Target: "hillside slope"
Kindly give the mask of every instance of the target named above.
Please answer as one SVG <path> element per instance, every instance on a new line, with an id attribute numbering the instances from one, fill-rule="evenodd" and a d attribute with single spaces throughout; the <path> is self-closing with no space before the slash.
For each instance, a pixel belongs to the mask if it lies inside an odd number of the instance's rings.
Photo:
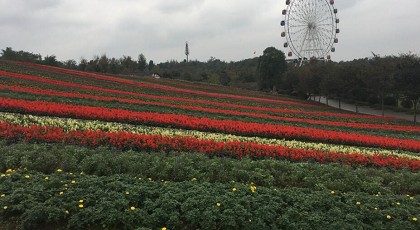
<path id="1" fill-rule="evenodd" d="M 379 117 L 346 112 L 330 108 L 320 104 L 293 98 L 239 89 L 163 79 L 144 78 L 128 76 L 110 76 L 26 63 L 0 61 L 0 117 L 1 179 L 0 220 L 9 228 L 33 229 L 42 227 L 87 229 L 99 227 L 109 229 L 163 228 L 172 229 L 214 229 L 239 228 L 252 229 L 347 228 L 390 228 L 404 226 L 406 230 L 418 228 L 420 180 L 420 127 L 409 122 L 389 117 Z"/>

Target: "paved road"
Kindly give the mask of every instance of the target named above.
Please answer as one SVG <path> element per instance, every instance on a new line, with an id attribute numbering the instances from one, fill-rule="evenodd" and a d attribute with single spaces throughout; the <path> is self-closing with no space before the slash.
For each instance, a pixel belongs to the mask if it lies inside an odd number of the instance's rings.
<path id="1" fill-rule="evenodd" d="M 406 114 L 406 113 L 399 112 L 395 112 L 391 110 L 385 110 L 385 116 L 390 116 L 394 117 L 411 121 L 415 120 L 414 119 L 413 115 Z M 358 112 L 360 113 L 379 116 L 382 116 L 382 111 L 380 110 L 374 109 L 367 106 L 358 106 Z M 354 104 L 350 104 L 342 102 L 341 103 L 341 109 L 349 111 L 356 112 L 356 107 Z M 337 100 L 329 99 L 328 101 L 328 105 L 332 107 L 338 108 L 339 104 Z M 326 104 L 326 98 L 321 96 L 321 103 Z M 316 96 L 315 99 L 318 103 L 319 97 L 320 96 Z M 419 114 L 418 116 L 417 123 L 420 123 Z M 312 99 L 313 101 L 313 96 Z"/>

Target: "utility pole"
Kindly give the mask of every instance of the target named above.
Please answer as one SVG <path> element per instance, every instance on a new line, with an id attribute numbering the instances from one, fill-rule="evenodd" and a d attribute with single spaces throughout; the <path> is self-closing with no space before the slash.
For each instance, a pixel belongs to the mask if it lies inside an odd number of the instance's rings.
<path id="1" fill-rule="evenodd" d="M 185 49 L 186 61 L 188 64 L 188 57 L 190 53 L 189 50 L 188 42 L 186 42 Z"/>

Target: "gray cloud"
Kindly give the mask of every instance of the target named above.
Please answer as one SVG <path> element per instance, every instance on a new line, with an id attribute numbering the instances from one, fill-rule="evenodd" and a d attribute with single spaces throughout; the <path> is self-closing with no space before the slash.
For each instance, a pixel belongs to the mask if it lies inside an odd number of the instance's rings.
<path id="1" fill-rule="evenodd" d="M 206 61 L 211 55 L 226 61 L 239 60 L 259 55 L 267 46 L 274 46 L 281 49 L 284 41 L 280 36 L 282 29 L 279 24 L 282 19 L 281 11 L 285 6 L 285 1 L 271 0 L 257 1 L 241 0 L 66 0 L 0 0 L 0 49 L 10 46 L 17 50 L 21 49 L 45 55 L 54 53 L 61 60 L 78 59 L 82 56 L 90 59 L 93 55 L 105 53 L 109 56 L 119 57 L 126 54 L 136 58 L 139 53 L 144 53 L 148 59 L 152 59 L 158 62 L 174 59 L 179 61 L 184 59 L 184 50 L 185 40 L 190 43 L 191 58 Z M 354 0 L 335 0 L 341 21 L 340 26 L 342 32 L 339 36 L 340 42 L 337 46 L 337 51 L 333 56 L 333 60 L 350 60 L 354 58 L 369 56 L 371 51 L 385 55 L 411 51 L 420 53 L 420 31 L 416 17 L 420 8 L 420 0 L 401 0 L 397 2 L 392 0 Z"/>

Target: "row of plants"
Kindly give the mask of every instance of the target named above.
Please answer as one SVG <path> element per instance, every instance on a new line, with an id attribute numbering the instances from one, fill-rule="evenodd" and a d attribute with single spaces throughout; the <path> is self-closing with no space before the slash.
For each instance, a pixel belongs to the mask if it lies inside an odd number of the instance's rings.
<path id="1" fill-rule="evenodd" d="M 190 97 L 194 95 L 203 96 L 213 98 L 230 99 L 246 101 L 246 102 L 251 101 L 262 103 L 269 103 L 278 105 L 282 105 L 286 104 L 303 106 L 314 107 L 318 107 L 318 105 L 308 101 L 296 101 L 286 97 L 282 97 L 278 99 L 272 99 L 261 97 L 254 97 L 217 93 L 213 93 L 187 89 L 177 88 L 167 86 L 136 81 L 124 79 L 119 77 L 115 77 L 96 74 L 54 67 L 34 64 L 30 63 L 24 63 L 25 65 L 38 67 L 37 68 L 49 71 L 50 73 L 63 74 L 67 74 L 71 75 L 85 78 L 95 80 L 95 82 L 102 81 L 106 81 L 110 83 L 114 83 L 137 87 L 136 88 L 140 89 L 147 89 L 158 90 L 166 92 L 175 93 L 180 93 L 188 95 Z"/>
<path id="2" fill-rule="evenodd" d="M 312 162 L 304 162 L 296 163 L 285 160 L 269 159 L 256 160 L 246 157 L 240 160 L 223 157 L 210 157 L 204 154 L 187 152 L 149 152 L 128 150 L 122 151 L 115 148 L 106 147 L 90 148 L 59 143 L 30 143 L 19 141 L 11 143 L 3 139 L 0 143 L 1 156 L 0 169 L 2 176 L 6 176 L 6 171 L 15 170 L 26 170 L 49 174 L 55 173 L 57 169 L 73 174 L 83 174 L 101 176 L 107 176 L 123 174 L 155 181 L 166 181 L 179 182 L 196 181 L 212 183 L 230 183 L 253 184 L 264 187 L 282 189 L 295 187 L 300 188 L 337 190 L 343 192 L 362 192 L 376 195 L 381 194 L 407 195 L 413 197 L 420 195 L 420 173 L 402 169 L 353 167 L 335 163 L 323 164 Z"/>
<path id="3" fill-rule="evenodd" d="M 140 99 L 143 101 L 169 102 L 173 105 L 181 105 L 186 103 L 193 104 L 199 104 L 200 107 L 238 111 L 252 111 L 255 113 L 266 113 L 270 115 L 281 115 L 285 117 L 298 117 L 316 119 L 337 120 L 352 119 L 348 121 L 356 122 L 375 123 L 379 121 L 375 116 L 356 114 L 343 113 L 320 111 L 306 111 L 301 108 L 298 109 L 272 108 L 234 104 L 230 103 L 217 102 L 204 100 L 180 98 L 172 96 L 160 96 L 142 93 L 138 93 L 112 89 L 103 88 L 94 86 L 90 86 L 72 83 L 67 83 L 54 80 L 54 81 L 39 77 L 34 78 L 30 76 L 31 80 L 26 82 L 21 79 L 15 81 L 7 81 L 7 78 L 0 79 L 4 88 L 19 87 L 25 88 L 30 88 L 34 90 L 54 90 L 59 91 L 62 93 L 90 94 L 100 96 L 117 97 L 121 99 Z M 383 125 L 384 122 L 388 123 L 396 122 L 395 119 L 391 119 L 389 116 L 379 119 Z"/>
<path id="4" fill-rule="evenodd" d="M 1 178 L 0 189 L 2 196 L 0 200 L 1 209 L 0 214 L 3 220 L 20 217 L 20 223 L 23 229 L 43 228 L 53 225 L 75 229 L 90 229 L 94 228 L 113 229 L 159 228 L 172 229 L 312 229 L 343 228 L 359 229 L 373 228 L 393 228 L 416 229 L 418 225 L 418 201 L 401 195 L 383 195 L 379 196 L 363 193 L 345 193 L 323 189 L 314 190 L 304 189 L 272 189 L 253 185 L 205 183 L 195 181 L 185 182 L 158 182 L 121 175 L 102 177 L 85 175 L 58 173 L 45 175 L 34 171 L 11 171 L 7 176 Z"/>
<path id="5" fill-rule="evenodd" d="M 193 111 L 204 113 L 229 115 L 230 116 L 243 116 L 247 117 L 267 119 L 275 121 L 289 122 L 306 123 L 314 125 L 323 125 L 335 127 L 343 127 L 359 129 L 371 129 L 378 130 L 376 129 L 409 132 L 420 132 L 420 127 L 414 126 L 389 125 L 383 124 L 352 123 L 345 121 L 325 121 L 306 118 L 285 117 L 276 115 L 277 116 L 251 112 L 243 112 L 220 109 L 212 109 L 198 106 L 184 105 L 175 105 L 171 103 L 159 102 L 153 102 L 136 99 L 128 99 L 115 97 L 101 96 L 97 96 L 89 94 L 61 92 L 54 90 L 46 90 L 36 89 L 18 86 L 14 86 L 0 85 L 0 88 L 6 88 L 12 91 L 22 93 L 26 93 L 38 95 L 47 95 L 51 97 L 63 97 L 67 99 L 72 98 L 88 99 L 100 101 L 108 101 L 125 103 L 129 104 L 148 105 Z"/>
<path id="6" fill-rule="evenodd" d="M 13 142 L 14 141 L 24 140 L 30 142 L 65 143 L 92 147 L 103 146 L 111 146 L 120 149 L 127 149 L 151 151 L 176 151 L 180 152 L 185 151 L 205 153 L 210 155 L 231 157 L 240 159 L 246 156 L 255 158 L 256 159 L 267 158 L 285 159 L 298 162 L 305 161 L 315 161 L 321 163 L 337 162 L 348 165 L 362 165 L 368 167 L 375 167 L 408 168 L 414 172 L 420 170 L 420 160 L 405 158 L 401 158 L 394 156 L 372 155 L 366 155 L 353 153 L 345 154 L 340 153 L 316 150 L 298 149 L 280 146 L 267 145 L 250 142 L 231 141 L 227 142 L 220 142 L 212 140 L 199 139 L 192 137 L 184 137 L 180 136 L 168 137 L 157 135 L 149 135 L 135 134 L 123 131 L 113 132 L 106 132 L 99 130 L 79 130 L 66 132 L 62 129 L 55 127 L 32 125 L 29 127 L 19 126 L 1 121 L 0 126 L 0 137 Z"/>
<path id="7" fill-rule="evenodd" d="M 339 113 L 333 114 L 326 113 L 321 112 L 321 114 L 316 114 L 315 112 L 315 114 L 312 112 L 308 112 L 313 115 L 331 116 L 335 116 L 336 118 L 342 116 L 350 116 L 348 115 L 343 115 Z M 242 106 L 243 109 L 251 109 L 253 108 L 249 108 L 249 106 Z M 355 116 L 361 116 L 359 115 L 351 115 L 352 117 Z M 267 109 L 262 107 L 263 111 Z M 125 91 L 119 91 L 125 93 L 127 92 Z M 302 114 L 305 114 L 305 111 L 303 111 Z M 262 108 L 257 108 L 257 110 L 261 109 Z M 218 103 L 219 105 L 224 103 Z M 285 112 L 283 111 L 277 111 L 280 112 Z M 294 112 L 300 112 L 298 111 L 293 111 Z M 42 78 L 40 79 L 45 80 L 47 79 L 42 79 Z M 169 98 L 170 100 L 170 97 L 166 97 Z M 255 108 L 253 109 L 254 111 L 255 109 Z M 293 112 L 291 111 L 289 111 L 289 112 Z M 380 122 L 383 123 L 383 122 L 384 121 Z M 389 122 L 388 120 L 387 124 Z M 246 107 L 248 108 L 243 108 Z M 119 96 L 121 96 L 120 94 Z M 205 99 L 204 101 L 206 101 Z M 353 120 L 352 122 L 354 122 Z"/>
<path id="8" fill-rule="evenodd" d="M 19 225 L 24 229 L 44 228 L 50 226 L 74 229 L 99 228 L 114 229 L 155 228 L 180 229 L 218 229 L 231 228 L 235 229 L 302 228 L 325 229 L 332 224 L 338 228 L 395 228 L 414 229 L 418 226 L 419 204 L 417 197 L 420 193 L 419 174 L 401 170 L 353 168 L 336 164 L 291 163 L 286 161 L 268 159 L 257 161 L 249 159 L 237 160 L 226 158 L 209 158 L 201 154 L 156 152 L 150 153 L 128 151 L 124 152 L 108 148 L 90 149 L 60 144 L 30 144 L 19 142 L 11 145 L 0 141 L 0 148 L 2 153 L 0 184 L 0 220 Z"/>
<path id="9" fill-rule="evenodd" d="M 124 131 L 135 134 L 155 134 L 163 136 L 176 137 L 174 136 L 193 137 L 199 139 L 212 140 L 220 142 L 238 141 L 243 142 L 254 142 L 259 144 L 281 146 L 285 147 L 333 152 L 342 153 L 355 153 L 373 155 L 382 155 L 386 156 L 393 155 L 397 157 L 401 157 L 420 160 L 420 154 L 402 151 L 396 151 L 374 148 L 368 148 L 320 143 L 293 141 L 255 137 L 248 137 L 229 134 L 204 132 L 193 130 L 188 130 L 159 127 L 153 127 L 120 123 L 100 121 L 53 117 L 37 116 L 24 114 L 4 113 L 0 113 L 0 121 L 7 122 L 16 125 L 27 127 L 34 125 L 57 127 L 64 130 L 66 132 L 78 130 L 100 130 L 106 132 L 113 132 Z"/>
<path id="10" fill-rule="evenodd" d="M 3 109 L 7 111 L 30 113 L 40 115 L 44 115 L 66 117 L 79 118 L 95 120 L 115 121 L 127 123 L 142 124 L 153 126 L 168 126 L 187 129 L 251 136 L 292 139 L 340 144 L 345 144 L 369 147 L 379 147 L 389 149 L 393 149 L 416 152 L 420 152 L 420 140 L 404 139 L 353 133 L 349 133 L 311 128 L 296 127 L 283 125 L 265 124 L 227 120 L 221 120 L 174 114 L 165 114 L 145 112 L 138 112 L 126 110 L 100 107 L 72 105 L 71 104 L 37 101 L 20 100 L 12 99 L 0 98 L 0 104 Z"/>
<path id="11" fill-rule="evenodd" d="M 149 98 L 160 99 L 172 100 L 195 103 L 214 105 L 228 107 L 232 106 L 232 103 L 215 102 L 206 97 L 207 100 L 199 99 L 189 99 L 192 97 L 178 97 L 171 94 L 171 96 L 159 95 L 155 95 L 157 91 L 146 91 L 140 87 L 136 87 L 130 90 L 125 87 L 123 88 L 117 88 L 112 84 L 108 83 L 98 87 L 98 84 L 90 83 L 91 84 L 83 83 L 75 83 L 72 79 L 68 79 L 61 77 L 57 79 L 50 79 L 43 76 L 36 76 L 3 71 L 0 71 L 0 75 L 6 77 L 17 79 L 24 80 L 57 86 L 61 86 L 70 87 L 77 90 L 84 89 L 115 94 L 119 96 L 126 95 L 131 96 L 135 96 L 143 98 L 145 97 Z M 300 104 L 296 102 L 290 103 L 284 102 L 281 105 L 276 106 L 297 106 L 304 107 L 309 105 Z M 233 104 L 235 106 L 241 108 L 250 108 L 250 106 Z M 168 93 L 167 90 L 163 92 Z M 117 86 L 121 84 L 115 84 Z M 279 102 L 283 102 L 280 99 Z M 275 113 L 278 110 L 274 110 Z M 314 107 L 314 105 L 309 106 Z M 140 91 L 141 93 L 137 92 Z"/>

